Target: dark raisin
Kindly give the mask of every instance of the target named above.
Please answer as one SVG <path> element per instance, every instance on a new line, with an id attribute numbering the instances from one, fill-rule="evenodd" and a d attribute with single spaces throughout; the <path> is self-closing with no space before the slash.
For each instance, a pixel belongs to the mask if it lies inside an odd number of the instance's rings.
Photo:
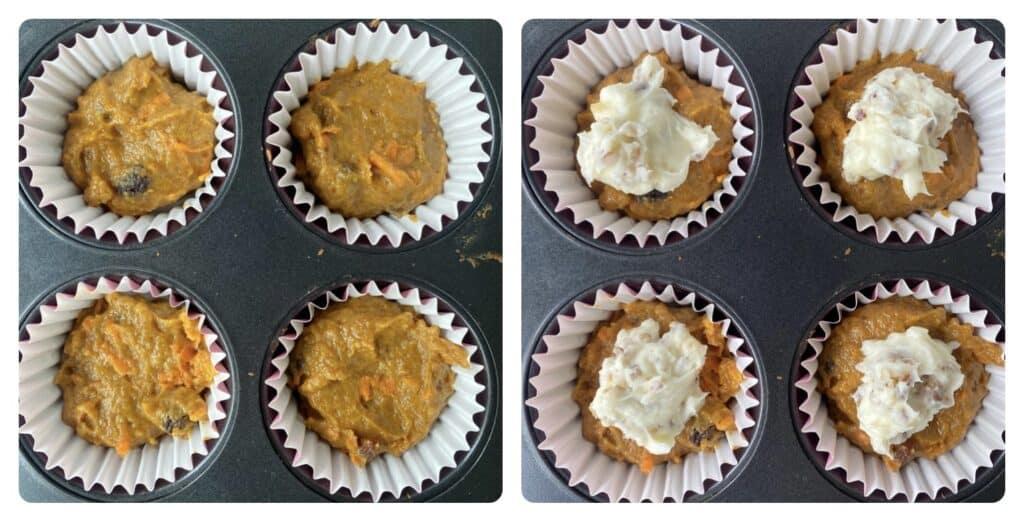
<path id="1" fill-rule="evenodd" d="M 670 193 L 663 192 L 656 190 L 651 190 L 651 191 L 640 196 L 640 198 L 645 200 L 652 201 L 656 201 L 661 200 L 667 197 Z"/>
<path id="2" fill-rule="evenodd" d="M 162 421 L 162 427 L 165 432 L 170 433 L 176 430 L 185 428 L 189 421 L 187 416 L 183 415 L 181 417 L 175 418 L 169 416 L 165 416 Z"/>
<path id="3" fill-rule="evenodd" d="M 689 437 L 689 441 L 695 446 L 701 446 L 701 444 L 714 438 L 716 433 L 716 428 L 712 425 L 702 430 L 694 429 Z"/>
<path id="4" fill-rule="evenodd" d="M 146 173 L 144 168 L 140 166 L 133 166 L 115 180 L 115 188 L 119 194 L 129 197 L 133 197 L 141 195 L 149 188 L 150 180 Z"/>

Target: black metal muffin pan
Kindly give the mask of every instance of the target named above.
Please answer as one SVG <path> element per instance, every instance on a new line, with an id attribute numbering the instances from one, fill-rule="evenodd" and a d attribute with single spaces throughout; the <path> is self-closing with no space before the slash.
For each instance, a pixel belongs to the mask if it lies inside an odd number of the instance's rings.
<path id="1" fill-rule="evenodd" d="M 532 359 L 556 314 L 577 298 L 611 282 L 662 279 L 702 292 L 731 314 L 755 351 L 762 367 L 760 414 L 753 438 L 737 466 L 697 501 L 855 501 L 868 499 L 833 472 L 824 471 L 806 436 L 799 429 L 795 373 L 814 322 L 838 301 L 868 284 L 898 278 L 929 279 L 968 293 L 997 319 L 1005 319 L 1004 199 L 977 224 L 928 246 L 881 245 L 863 236 L 849 234 L 818 211 L 819 205 L 805 195 L 791 169 L 786 140 L 791 87 L 807 57 L 845 22 L 826 20 L 680 20 L 730 50 L 756 91 L 759 143 L 754 170 L 748 174 L 737 199 L 705 231 L 662 248 L 636 250 L 590 241 L 544 203 L 548 198 L 529 169 L 537 154 L 530 149 L 531 129 L 522 124 L 523 219 L 522 390 L 524 401 L 534 393 L 528 381 L 537 371 Z M 543 74 L 551 58 L 564 55 L 568 40 L 578 38 L 587 27 L 605 27 L 607 20 L 530 20 L 522 30 L 522 103 L 524 119 L 531 115 L 530 101 L 540 90 L 537 74 Z M 541 438 L 533 426 L 535 410 L 522 406 L 522 493 L 533 502 L 572 502 L 601 501 L 579 487 L 568 487 L 567 478 L 537 446 Z M 996 453 L 994 467 L 980 471 L 976 482 L 951 494 L 939 494 L 937 500 L 997 501 L 1004 495 L 1004 454 Z M 998 21 L 964 22 L 975 26 L 995 43 L 1001 54 L 1004 29 Z M 870 499 L 885 500 L 876 492 Z"/>
<path id="2" fill-rule="evenodd" d="M 85 241 L 46 218 L 23 188 L 19 211 L 19 306 L 21 331 L 38 306 L 64 287 L 86 276 L 123 275 L 150 277 L 185 293 L 209 316 L 228 353 L 232 395 L 222 435 L 196 468 L 148 492 L 106 494 L 98 487 L 90 491 L 43 467 L 24 436 L 20 439 L 19 489 L 26 501 L 354 501 L 349 493 L 330 494 L 300 470 L 291 468 L 265 420 L 264 369 L 284 324 L 312 295 L 350 281 L 387 280 L 418 287 L 440 298 L 468 327 L 486 371 L 476 379 L 486 385 L 479 432 L 470 436 L 471 449 L 459 458 L 458 467 L 444 471 L 439 481 L 414 494 L 409 491 L 384 501 L 494 501 L 501 493 L 501 207 L 501 69 L 500 24 L 491 20 L 386 20 L 393 25 L 405 24 L 449 45 L 475 75 L 485 97 L 492 139 L 484 181 L 474 189 L 475 198 L 442 231 L 397 250 L 383 247 L 346 247 L 314 232 L 290 211 L 272 183 L 264 154 L 263 125 L 268 101 L 282 70 L 309 41 L 357 21 L 350 20 L 145 20 L 188 37 L 209 54 L 225 74 L 234 103 L 235 123 L 234 167 L 210 209 L 175 233 L 126 248 Z M 19 57 L 22 87 L 56 43 L 86 28 L 119 21 L 29 20 L 21 25 Z"/>

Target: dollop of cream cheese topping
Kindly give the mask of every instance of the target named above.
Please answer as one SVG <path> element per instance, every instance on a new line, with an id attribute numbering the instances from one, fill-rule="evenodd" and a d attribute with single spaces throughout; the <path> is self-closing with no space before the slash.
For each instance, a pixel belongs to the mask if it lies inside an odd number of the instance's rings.
<path id="1" fill-rule="evenodd" d="M 710 125 L 702 127 L 673 110 L 676 100 L 670 92 L 662 87 L 665 71 L 658 59 L 653 56 L 646 56 L 635 69 L 631 82 L 608 85 L 599 92 L 599 101 L 590 106 L 595 119 L 589 131 L 578 133 L 577 159 L 581 174 L 588 184 L 599 181 L 630 194 L 641 195 L 654 191 L 668 193 L 686 181 L 690 162 L 703 160 L 718 139 Z"/>
<path id="2" fill-rule="evenodd" d="M 926 328 L 910 327 L 904 332 L 893 333 L 883 340 L 864 340 L 861 347 L 864 358 L 855 368 L 863 374 L 860 385 L 854 394 L 860 427 L 869 437 L 873 450 L 880 455 L 891 456 L 891 446 L 906 441 L 911 435 L 925 429 L 937 412 L 954 405 L 954 393 L 962 385 L 964 377 L 952 353 L 960 344 L 956 342 L 946 342 L 932 338 Z"/>
<path id="3" fill-rule="evenodd" d="M 687 421 L 697 413 L 703 404 L 707 394 L 699 388 L 699 375 L 705 360 L 707 347 L 694 337 L 683 323 L 672 322 L 668 331 L 659 336 L 659 322 L 648 318 L 635 328 L 621 330 L 616 337 L 613 355 L 604 360 L 599 374 L 600 385 L 590 406 L 591 413 L 605 426 L 619 428 L 624 435 L 655 455 L 668 454 L 674 446 L 676 437 L 683 429 Z"/>
<path id="4" fill-rule="evenodd" d="M 846 181 L 855 183 L 863 179 L 873 180 L 886 176 L 900 179 L 907 198 L 928 193 L 923 174 L 938 172 L 948 156 L 937 147 L 942 137 L 949 131 L 956 116 L 964 111 L 957 98 L 937 87 L 929 77 L 906 67 L 895 67 L 883 70 L 869 80 L 860 99 L 850 107 L 847 117 L 855 122 L 844 141 L 843 176 Z"/>

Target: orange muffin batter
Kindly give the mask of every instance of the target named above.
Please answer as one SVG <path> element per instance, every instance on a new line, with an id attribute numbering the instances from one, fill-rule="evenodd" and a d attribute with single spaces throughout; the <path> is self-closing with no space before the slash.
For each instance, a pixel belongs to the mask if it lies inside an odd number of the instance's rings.
<path id="1" fill-rule="evenodd" d="M 447 152 L 435 106 L 425 96 L 425 86 L 390 71 L 391 63 L 386 61 L 358 66 L 354 60 L 347 67 L 336 70 L 329 78 L 311 86 L 307 101 L 293 113 L 290 132 L 301 145 L 302 156 L 296 160 L 297 173 L 327 207 L 347 217 L 370 218 L 386 213 L 405 215 L 442 192 L 447 172 Z"/>
<path id="2" fill-rule="evenodd" d="M 361 467 L 381 453 L 400 455 L 426 436 L 454 391 L 455 374 L 451 365 L 468 367 L 467 350 L 441 336 L 439 328 L 429 325 L 411 308 L 379 297 L 363 296 L 338 303 L 319 313 L 303 331 L 290 356 L 288 386 L 298 393 L 299 406 L 306 424 L 333 447 L 347 453 L 354 464 Z"/>
<path id="3" fill-rule="evenodd" d="M 599 205 L 604 209 L 612 211 L 622 211 L 636 220 L 658 220 L 676 217 L 698 208 L 717 190 L 728 175 L 734 141 L 732 131 L 735 122 L 721 91 L 702 84 L 686 75 L 678 65 L 672 64 L 664 51 L 654 54 L 666 70 L 662 87 L 671 93 L 677 101 L 674 108 L 676 112 L 702 126 L 711 126 L 718 140 L 702 161 L 690 163 L 686 181 L 667 194 L 655 191 L 639 196 L 629 194 L 596 180 L 590 187 L 598 197 Z M 587 97 L 587 107 L 577 115 L 578 132 L 589 131 L 594 121 L 591 106 L 600 100 L 600 91 L 607 85 L 630 82 L 635 68 L 649 53 L 645 53 L 631 66 L 617 70 L 598 83 Z"/>
<path id="4" fill-rule="evenodd" d="M 720 325 L 689 308 L 671 307 L 661 302 L 639 301 L 626 305 L 609 320 L 600 324 L 579 357 L 577 382 L 573 392 L 573 399 L 579 405 L 583 421 L 582 431 L 585 439 L 596 444 L 603 453 L 615 459 L 639 465 L 643 473 L 649 473 L 655 465 L 667 462 L 680 463 L 687 453 L 713 450 L 726 431 L 736 429 L 733 413 L 726 403 L 739 392 L 742 375 L 731 352 L 727 349 Z M 589 407 L 600 385 L 599 373 L 604 360 L 613 354 L 615 342 L 620 331 L 637 327 L 646 319 L 657 320 L 661 333 L 668 331 L 672 322 L 683 323 L 694 337 L 707 346 L 705 361 L 699 377 L 700 389 L 708 394 L 697 415 L 688 421 L 668 454 L 654 455 L 631 439 L 625 437 L 620 429 L 603 425 L 591 412 Z"/>
<path id="5" fill-rule="evenodd" d="M 209 419 L 204 394 L 211 386 L 215 373 L 211 357 L 196 321 L 189 319 L 185 308 L 173 308 L 165 301 L 150 301 L 138 295 L 111 293 L 80 313 L 64 344 L 60 367 L 54 381 L 63 393 L 62 419 L 81 437 L 93 444 L 114 448 L 123 457 L 133 448 L 146 443 L 155 444 L 165 434 L 185 439 L 192 433 L 195 423 Z"/>
<path id="6" fill-rule="evenodd" d="M 892 297 L 861 306 L 844 316 L 841 322 L 834 327 L 818 359 L 818 388 L 825 398 L 829 414 L 838 432 L 867 453 L 874 454 L 868 435 L 860 429 L 853 394 L 860 385 L 862 374 L 855 367 L 864 358 L 860 348 L 864 340 L 883 340 L 890 334 L 904 331 L 913 326 L 927 328 L 931 337 L 948 342 L 956 341 L 961 345 L 952 353 L 964 376 L 962 386 L 954 393 L 954 405 L 938 412 L 925 429 L 918 432 L 902 443 L 893 445 L 891 451 L 892 458 L 882 457 L 888 467 L 895 472 L 919 456 L 933 459 L 951 450 L 963 440 L 986 395 L 989 375 L 985 368 L 986 364 L 1003 365 L 1002 351 L 999 346 L 974 335 L 972 326 L 962 323 L 944 309 L 911 297 Z"/>
<path id="7" fill-rule="evenodd" d="M 85 202 L 91 206 L 105 206 L 115 214 L 129 216 L 144 215 L 176 203 L 188 193 L 202 186 L 210 174 L 216 140 L 214 132 L 216 127 L 212 109 L 203 96 L 190 91 L 174 81 L 168 68 L 159 64 L 150 56 L 132 58 L 118 70 L 105 74 L 90 85 L 78 100 L 78 107 L 67 116 L 69 125 L 64 137 L 62 165 L 77 186 L 83 190 Z"/>
<path id="8" fill-rule="evenodd" d="M 949 132 L 941 139 L 938 148 L 947 154 L 947 159 L 939 172 L 923 174 L 929 194 L 919 193 L 912 199 L 907 197 L 900 179 L 893 177 L 883 177 L 873 180 L 863 179 L 853 184 L 843 178 L 842 164 L 845 138 L 855 123 L 847 117 L 850 106 L 860 99 L 867 83 L 882 70 L 894 67 L 907 67 L 932 79 L 934 85 L 956 97 L 965 110 L 969 109 L 963 94 L 953 88 L 954 74 L 942 71 L 938 67 L 916 61 L 916 51 L 889 55 L 882 59 L 877 52 L 869 59 L 858 63 L 853 70 L 840 76 L 832 83 L 825 99 L 814 111 L 812 127 L 820 153 L 820 164 L 823 174 L 837 193 L 859 211 L 875 217 L 900 218 L 919 211 L 933 212 L 942 210 L 976 186 L 980 165 L 980 151 L 977 137 L 970 115 L 964 111 L 956 117 Z"/>

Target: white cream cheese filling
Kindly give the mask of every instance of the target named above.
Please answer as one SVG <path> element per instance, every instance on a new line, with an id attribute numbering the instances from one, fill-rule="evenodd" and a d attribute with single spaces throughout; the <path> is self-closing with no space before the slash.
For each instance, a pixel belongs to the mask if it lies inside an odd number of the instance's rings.
<path id="1" fill-rule="evenodd" d="M 631 82 L 614 84 L 604 87 L 599 94 L 599 101 L 591 105 L 594 121 L 589 131 L 578 133 L 577 160 L 581 174 L 588 184 L 599 181 L 629 194 L 641 195 L 654 191 L 668 193 L 686 181 L 690 162 L 703 160 L 718 139 L 710 125 L 702 127 L 673 110 L 676 100 L 670 92 L 662 87 L 665 71 L 658 59 L 649 55 L 635 68 Z"/>
<path id="2" fill-rule="evenodd" d="M 683 429 L 687 421 L 697 413 L 703 404 L 707 394 L 700 389 L 699 376 L 705 360 L 707 347 L 691 334 L 684 323 L 672 322 L 668 331 L 659 336 L 659 322 L 649 319 L 634 328 L 621 330 L 616 337 L 613 355 L 603 361 L 599 375 L 600 385 L 590 406 L 591 413 L 605 426 L 619 428 L 624 435 L 655 455 L 667 454 L 674 446 L 676 437 Z"/>
<path id="3" fill-rule="evenodd" d="M 899 179 L 908 198 L 913 198 L 919 194 L 929 194 L 922 174 L 940 171 L 948 156 L 938 148 L 941 138 L 949 131 L 956 116 L 964 111 L 957 98 L 937 87 L 929 77 L 906 67 L 895 67 L 883 70 L 869 80 L 860 99 L 850 107 L 847 117 L 855 122 L 844 141 L 843 176 L 846 181 L 855 183 L 863 179 L 872 180 L 887 176 Z"/>
<path id="4" fill-rule="evenodd" d="M 893 333 L 883 340 L 866 340 L 860 345 L 864 358 L 855 368 L 863 374 L 861 384 L 854 394 L 860 428 L 869 436 L 873 450 L 880 455 L 891 456 L 891 447 L 907 440 L 911 435 L 924 429 L 938 412 L 954 405 L 954 393 L 962 385 L 964 377 L 958 363 L 952 353 L 960 344 L 955 342 L 948 343 L 931 337 L 926 328 L 910 327 L 904 332 Z"/>

